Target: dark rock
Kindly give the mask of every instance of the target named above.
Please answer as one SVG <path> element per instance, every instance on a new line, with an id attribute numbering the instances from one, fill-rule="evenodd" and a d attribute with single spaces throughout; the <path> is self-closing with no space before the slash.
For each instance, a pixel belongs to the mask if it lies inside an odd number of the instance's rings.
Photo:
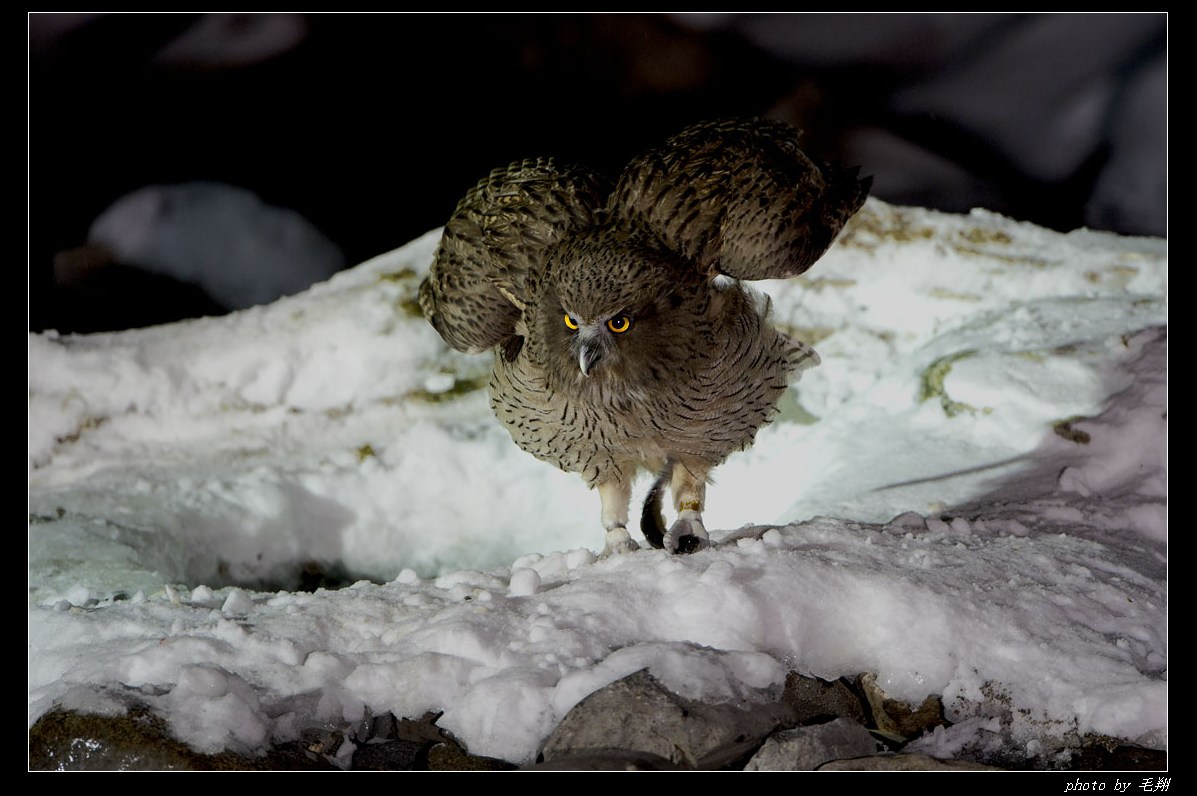
<path id="1" fill-rule="evenodd" d="M 429 712 L 419 719 L 405 718 L 397 718 L 391 714 L 386 714 L 375 719 L 375 729 L 370 738 L 395 738 L 406 741 L 420 743 L 431 746 L 447 739 L 444 730 L 436 724 L 442 714 L 438 712 Z"/>
<path id="2" fill-rule="evenodd" d="M 146 711 L 130 711 L 127 715 L 116 717 L 82 714 L 55 709 L 41 716 L 29 732 L 29 767 L 34 770 L 94 771 L 103 770 L 196 770 L 195 754 L 169 737 L 161 720 Z"/>
<path id="3" fill-rule="evenodd" d="M 920 754 L 903 754 L 899 753 L 832 761 L 821 766 L 817 770 L 824 771 L 997 771 L 1001 769 L 967 761 L 955 760 L 943 760 Z"/>
<path id="4" fill-rule="evenodd" d="M 236 763 L 221 767 L 227 770 L 297 771 L 317 770 L 322 771 L 338 770 L 340 768 L 320 759 L 313 759 L 298 742 L 286 742 L 272 748 L 261 758 L 248 758 L 231 756 Z"/>
<path id="5" fill-rule="evenodd" d="M 429 753 L 433 747 L 446 741 L 445 733 L 435 723 L 441 714 L 434 712 L 417 719 L 400 719 L 389 713 L 368 717 L 358 724 L 355 736 L 358 746 L 353 755 L 350 768 L 354 770 L 429 770 Z"/>
<path id="6" fill-rule="evenodd" d="M 793 726 L 793 710 L 782 702 L 746 707 L 729 704 L 706 704 L 685 699 L 666 688 L 646 670 L 641 670 L 609 685 L 584 699 L 571 710 L 548 738 L 542 751 L 542 762 L 551 764 L 556 759 L 598 754 L 603 750 L 617 749 L 638 754 L 646 753 L 665 759 L 675 766 L 708 769 L 740 766 L 768 735 L 780 726 Z"/>
<path id="7" fill-rule="evenodd" d="M 353 754 L 351 769 L 356 770 L 386 771 L 391 770 L 427 770 L 429 745 L 425 744 L 395 739 L 369 743 L 359 746 Z"/>
<path id="8" fill-rule="evenodd" d="M 428 752 L 428 770 L 473 771 L 491 771 L 512 770 L 518 768 L 514 764 L 493 758 L 471 755 L 465 751 L 453 741 L 447 740 L 432 746 Z"/>
<path id="9" fill-rule="evenodd" d="M 791 671 L 787 676 L 782 700 L 795 711 L 797 723 L 805 724 L 843 717 L 850 718 L 862 724 L 866 722 L 866 714 L 859 696 L 845 680 L 826 681 L 819 678 L 802 675 Z"/>
<path id="10" fill-rule="evenodd" d="M 379 716 L 369 716 L 364 722 L 364 733 L 363 738 L 370 741 L 384 741 L 397 737 L 398 730 L 396 717 L 390 713 L 386 713 Z"/>
<path id="11" fill-rule="evenodd" d="M 55 709 L 44 714 L 31 728 L 29 736 L 29 769 L 34 770 L 88 771 L 135 770 L 328 770 L 336 768 L 323 760 L 309 758 L 300 744 L 283 744 L 262 757 L 249 757 L 228 752 L 210 755 L 195 752 L 170 734 L 164 721 L 142 706 L 134 705 L 122 716 L 106 716 Z"/>
<path id="12" fill-rule="evenodd" d="M 345 747 L 346 741 L 352 743 L 344 731 L 322 726 L 314 726 L 302 731 L 299 745 L 308 759 L 317 763 L 324 763 L 333 768 L 348 769 L 353 752 L 353 747 Z"/>
<path id="13" fill-rule="evenodd" d="M 829 761 L 875 755 L 878 751 L 878 744 L 869 731 L 859 723 L 849 718 L 839 718 L 827 723 L 779 731 L 770 736 L 744 769 L 752 771 L 811 771 Z"/>
<path id="14" fill-rule="evenodd" d="M 644 752 L 632 752 L 616 749 L 596 750 L 586 753 L 556 757 L 552 760 L 525 767 L 526 770 L 572 771 L 665 771 L 688 770 L 688 767 L 681 766 L 657 755 Z"/>
<path id="15" fill-rule="evenodd" d="M 1099 742 L 1091 742 L 1082 747 L 1072 758 L 1070 767 L 1077 770 L 1168 771 L 1168 756 L 1166 751 L 1125 744 L 1109 739 L 1103 739 L 1113 743 Z"/>

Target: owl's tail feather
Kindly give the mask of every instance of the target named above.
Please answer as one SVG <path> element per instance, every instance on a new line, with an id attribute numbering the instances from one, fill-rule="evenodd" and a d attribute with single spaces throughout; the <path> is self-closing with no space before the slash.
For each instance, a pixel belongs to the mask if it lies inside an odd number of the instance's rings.
<path id="1" fill-rule="evenodd" d="M 641 531 L 648 544 L 655 548 L 661 549 L 664 543 L 665 525 L 665 520 L 661 510 L 662 504 L 662 497 L 667 483 L 671 477 L 674 465 L 673 460 L 668 460 L 657 476 L 645 499 L 641 515 Z"/>

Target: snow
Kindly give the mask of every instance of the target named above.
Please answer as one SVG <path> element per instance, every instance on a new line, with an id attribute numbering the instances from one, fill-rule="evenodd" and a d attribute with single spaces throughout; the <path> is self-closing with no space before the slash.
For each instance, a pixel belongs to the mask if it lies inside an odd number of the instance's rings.
<path id="1" fill-rule="evenodd" d="M 910 749 L 949 756 L 1001 724 L 1031 755 L 1074 733 L 1100 733 L 1162 749 L 1167 744 L 1167 242 L 1086 231 L 1059 234 L 980 211 L 956 217 L 870 201 L 832 251 L 803 279 L 758 285 L 772 296 L 775 322 L 816 345 L 823 362 L 787 392 L 779 419 L 716 472 L 705 517 L 714 548 L 685 557 L 649 550 L 602 559 L 598 501 L 577 476 L 559 472 L 518 450 L 490 413 L 484 388 L 489 359 L 450 352 L 418 313 L 413 299 L 439 230 L 292 297 L 223 317 L 97 336 L 29 335 L 29 723 L 55 705 L 110 714 L 136 698 L 166 718 L 178 736 L 200 751 L 259 752 L 316 724 L 338 724 L 389 711 L 414 718 L 430 710 L 472 752 L 527 763 L 571 706 L 604 685 L 645 667 L 685 697 L 745 704 L 776 699 L 789 669 L 826 678 L 872 672 L 887 695 L 912 702 L 939 693 L 955 725 L 914 742 Z M 300 591 L 301 578 L 314 570 L 359 579 L 348 588 Z"/>

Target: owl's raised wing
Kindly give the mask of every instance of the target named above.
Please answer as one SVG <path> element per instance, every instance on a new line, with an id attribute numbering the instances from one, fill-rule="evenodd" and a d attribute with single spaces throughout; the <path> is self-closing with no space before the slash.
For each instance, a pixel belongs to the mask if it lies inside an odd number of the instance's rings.
<path id="1" fill-rule="evenodd" d="M 596 223 L 609 188 L 605 180 L 586 169 L 575 166 L 558 166 L 549 158 L 519 161 L 493 171 L 466 194 L 446 225 L 430 271 L 420 287 L 419 302 L 425 315 L 445 341 L 460 351 L 479 352 L 504 342 L 516 334 L 517 321 L 528 300 L 525 290 L 528 276 L 541 268 L 544 251 L 561 238 Z"/>
<path id="2" fill-rule="evenodd" d="M 667 141 L 665 145 L 637 157 L 624 170 L 608 203 L 610 215 L 649 227 L 670 247 L 693 260 L 710 273 L 748 280 L 787 278 L 803 273 L 826 251 L 849 218 L 864 204 L 872 178 L 857 179 L 857 170 L 816 164 L 798 148 L 798 131 L 784 122 L 760 119 L 715 121 L 693 125 Z"/>

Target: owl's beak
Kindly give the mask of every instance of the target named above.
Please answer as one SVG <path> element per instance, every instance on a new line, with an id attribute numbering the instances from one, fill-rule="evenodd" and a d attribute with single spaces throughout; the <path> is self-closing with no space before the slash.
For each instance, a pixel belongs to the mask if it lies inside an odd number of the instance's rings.
<path id="1" fill-rule="evenodd" d="M 600 340 L 592 338 L 582 340 L 579 349 L 579 366 L 584 376 L 588 376 L 593 368 L 602 358 L 604 351 Z"/>

